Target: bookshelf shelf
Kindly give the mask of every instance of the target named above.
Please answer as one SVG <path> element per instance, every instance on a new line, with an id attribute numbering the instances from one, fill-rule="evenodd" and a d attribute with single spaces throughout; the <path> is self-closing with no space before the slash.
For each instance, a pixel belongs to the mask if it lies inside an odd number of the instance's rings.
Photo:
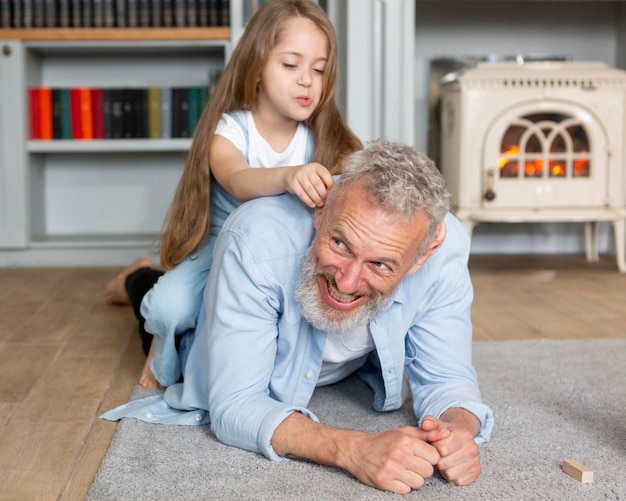
<path id="1" fill-rule="evenodd" d="M 159 40 L 230 40 L 230 27 L 198 27 L 176 28 L 156 28 L 146 27 L 144 28 L 35 28 L 31 29 L 23 28 L 14 28 L 0 29 L 0 40 L 45 41 L 103 41 L 118 40 L 122 41 Z"/>
<path id="2" fill-rule="evenodd" d="M 31 140 L 27 142 L 27 151 L 31 153 L 97 153 L 142 152 L 187 152 L 191 144 L 191 139 L 183 138 L 176 138 L 172 139 L 122 139 L 118 140 L 114 139 L 96 140 L 52 140 L 48 141 L 36 140 Z"/>

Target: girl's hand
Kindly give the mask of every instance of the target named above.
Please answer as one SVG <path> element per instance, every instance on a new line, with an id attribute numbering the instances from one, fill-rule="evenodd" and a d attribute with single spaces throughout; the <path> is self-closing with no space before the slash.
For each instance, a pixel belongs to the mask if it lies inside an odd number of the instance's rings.
<path id="1" fill-rule="evenodd" d="M 327 195 L 334 183 L 333 177 L 325 167 L 318 163 L 311 163 L 287 169 L 286 173 L 285 186 L 286 191 L 294 194 L 300 198 L 305 204 L 312 208 L 323 206 Z"/>

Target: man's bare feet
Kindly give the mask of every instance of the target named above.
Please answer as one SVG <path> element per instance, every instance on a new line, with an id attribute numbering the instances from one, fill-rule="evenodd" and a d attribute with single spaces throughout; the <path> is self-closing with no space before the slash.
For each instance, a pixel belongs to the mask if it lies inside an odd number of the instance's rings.
<path id="1" fill-rule="evenodd" d="M 155 355 L 155 345 L 153 341 L 139 380 L 139 384 L 144 387 L 149 388 L 165 388 L 157 380 L 152 372 L 150 364 Z"/>
<path id="2" fill-rule="evenodd" d="M 106 302 L 110 304 L 129 305 L 129 300 L 125 285 L 125 281 L 127 276 L 138 269 L 144 267 L 149 267 L 154 268 L 153 263 L 147 258 L 139 258 L 132 263 L 106 284 L 103 294 Z"/>

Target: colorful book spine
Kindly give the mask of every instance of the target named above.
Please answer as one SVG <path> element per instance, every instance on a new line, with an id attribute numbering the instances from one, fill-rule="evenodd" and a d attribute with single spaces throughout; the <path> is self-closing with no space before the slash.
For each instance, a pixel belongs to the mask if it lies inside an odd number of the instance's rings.
<path id="1" fill-rule="evenodd" d="M 60 98 L 61 116 L 61 138 L 66 140 L 72 139 L 72 126 L 71 109 L 70 90 L 66 88 L 59 89 Z"/>
<path id="2" fill-rule="evenodd" d="M 103 90 L 100 88 L 91 88 L 91 100 L 92 122 L 93 139 L 104 139 L 104 122 L 103 99 Z"/>
<path id="3" fill-rule="evenodd" d="M 150 87 L 148 92 L 149 136 L 152 139 L 157 139 L 161 137 L 161 89 L 157 87 Z"/>
<path id="4" fill-rule="evenodd" d="M 160 89 L 161 111 L 161 138 L 172 138 L 172 115 L 171 92 L 171 88 L 167 87 L 163 87 Z"/>
<path id="5" fill-rule="evenodd" d="M 82 139 L 88 140 L 93 138 L 93 124 L 91 96 L 91 88 L 79 88 L 80 115 L 82 134 Z"/>
<path id="6" fill-rule="evenodd" d="M 62 139 L 62 120 L 61 97 L 61 89 L 52 89 L 52 123 L 53 139 Z"/>
<path id="7" fill-rule="evenodd" d="M 71 125 L 72 139 L 79 140 L 83 138 L 82 123 L 80 115 L 80 93 L 79 89 L 75 88 L 70 88 L 70 101 L 71 121 Z"/>
<path id="8" fill-rule="evenodd" d="M 40 92 L 40 88 L 30 88 L 29 91 L 30 113 L 30 139 L 40 139 L 41 135 L 41 119 L 40 98 L 39 96 Z"/>
<path id="9" fill-rule="evenodd" d="M 40 109 L 40 135 L 39 139 L 44 140 L 49 140 L 53 139 L 52 109 L 52 93 L 51 88 L 44 87 L 39 89 Z"/>

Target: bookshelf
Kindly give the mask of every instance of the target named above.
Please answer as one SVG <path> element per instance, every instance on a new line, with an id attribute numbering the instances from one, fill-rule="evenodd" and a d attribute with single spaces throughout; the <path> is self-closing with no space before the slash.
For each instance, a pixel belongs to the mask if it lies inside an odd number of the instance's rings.
<path id="1" fill-rule="evenodd" d="M 0 266 L 19 265 L 117 264 L 155 249 L 158 235 L 178 181 L 191 140 L 187 138 L 62 140 L 31 140 L 30 123 L 29 89 L 37 87 L 62 88 L 105 88 L 198 87 L 209 86 L 212 72 L 223 67 L 232 47 L 231 31 L 229 27 L 189 28 L 76 28 L 0 29 Z"/>

